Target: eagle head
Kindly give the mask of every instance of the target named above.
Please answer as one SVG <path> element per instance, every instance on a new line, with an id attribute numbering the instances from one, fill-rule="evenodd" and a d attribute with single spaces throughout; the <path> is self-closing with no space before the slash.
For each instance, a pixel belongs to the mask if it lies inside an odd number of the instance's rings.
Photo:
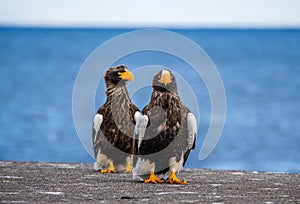
<path id="1" fill-rule="evenodd" d="M 129 80 L 132 81 L 134 80 L 134 75 L 128 70 L 126 66 L 122 65 L 118 65 L 120 66 L 109 68 L 106 72 L 106 73 L 104 77 L 106 84 L 112 84 L 116 85 L 118 84 L 120 85 L 125 84 L 125 82 Z"/>
<path id="2" fill-rule="evenodd" d="M 177 85 L 175 77 L 171 71 L 172 70 L 166 69 L 162 69 L 164 70 L 161 70 L 156 74 L 155 75 L 152 82 L 152 86 L 154 90 L 162 91 L 163 92 L 167 91 L 172 92 L 177 92 Z"/>

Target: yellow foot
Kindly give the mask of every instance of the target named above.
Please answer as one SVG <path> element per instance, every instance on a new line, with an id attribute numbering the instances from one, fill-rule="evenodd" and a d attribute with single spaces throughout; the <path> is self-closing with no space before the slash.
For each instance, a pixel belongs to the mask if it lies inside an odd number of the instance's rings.
<path id="1" fill-rule="evenodd" d="M 116 173 L 113 163 L 114 162 L 110 162 L 110 164 L 108 168 L 109 169 L 104 169 L 99 172 L 103 173 Z"/>
<path id="2" fill-rule="evenodd" d="M 166 181 L 166 183 L 173 184 L 187 184 L 187 181 L 186 180 L 182 181 L 178 179 L 175 173 L 176 172 L 171 172 L 170 178 Z"/>
<path id="3" fill-rule="evenodd" d="M 146 183 L 162 183 L 162 180 L 158 178 L 157 178 L 153 172 L 151 172 L 149 177 L 150 178 L 144 181 Z"/>
<path id="4" fill-rule="evenodd" d="M 132 168 L 130 164 L 128 163 L 127 163 L 124 173 L 132 173 Z"/>

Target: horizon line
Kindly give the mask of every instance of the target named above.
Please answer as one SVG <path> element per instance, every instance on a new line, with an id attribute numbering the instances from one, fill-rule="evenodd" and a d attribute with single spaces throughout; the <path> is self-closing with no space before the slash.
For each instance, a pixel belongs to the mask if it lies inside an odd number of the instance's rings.
<path id="1" fill-rule="evenodd" d="M 155 24 L 137 24 L 133 23 L 125 24 L 40 24 L 8 23 L 0 23 L 0 28 L 54 28 L 81 29 L 192 29 L 248 29 L 300 29 L 300 25 L 272 24 L 265 25 L 249 24 L 245 25 L 227 24 L 182 24 Z"/>

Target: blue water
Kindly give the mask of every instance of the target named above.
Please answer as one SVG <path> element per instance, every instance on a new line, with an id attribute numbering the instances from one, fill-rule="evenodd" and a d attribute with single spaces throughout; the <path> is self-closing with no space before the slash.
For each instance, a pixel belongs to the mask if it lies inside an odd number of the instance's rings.
<path id="1" fill-rule="evenodd" d="M 211 58 L 218 69 L 223 80 L 227 98 L 227 117 L 225 127 L 221 138 L 215 149 L 209 157 L 202 161 L 198 160 L 198 155 L 208 129 L 210 117 L 210 99 L 204 84 L 196 92 L 200 105 L 201 118 L 196 149 L 192 153 L 186 166 L 194 168 L 235 169 L 256 171 L 293 172 L 300 173 L 300 30 L 213 30 L 171 30 L 189 38 L 201 46 Z M 72 111 L 72 98 L 73 86 L 78 72 L 82 64 L 92 51 L 105 41 L 115 36 L 131 30 L 121 29 L 28 29 L 0 28 L 0 160 L 74 162 L 92 163 L 93 159 L 85 150 L 79 140 L 73 124 Z M 180 62 L 176 59 L 160 58 L 158 53 L 138 53 L 118 61 L 132 68 L 150 64 L 160 64 L 171 67 L 176 71 L 180 72 Z M 148 100 L 151 88 L 146 88 L 132 97 L 134 101 L 141 109 Z M 100 87 L 97 94 L 96 107 L 104 102 L 103 91 Z M 191 83 L 196 82 L 191 74 Z M 139 96 L 147 93 L 147 97 Z"/>

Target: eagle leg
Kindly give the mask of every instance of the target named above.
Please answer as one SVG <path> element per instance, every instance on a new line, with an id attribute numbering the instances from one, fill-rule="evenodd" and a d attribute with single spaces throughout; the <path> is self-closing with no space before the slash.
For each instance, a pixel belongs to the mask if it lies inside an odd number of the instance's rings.
<path id="1" fill-rule="evenodd" d="M 112 161 L 111 161 L 108 168 L 107 169 L 103 169 L 99 172 L 104 173 L 116 173 L 115 168 Z"/>
<path id="2" fill-rule="evenodd" d="M 162 183 L 162 180 L 156 177 L 154 173 L 155 172 L 151 172 L 149 177 L 150 178 L 144 181 L 146 183 Z"/>
<path id="3" fill-rule="evenodd" d="M 182 181 L 179 179 L 177 177 L 175 172 L 171 171 L 171 173 L 170 177 L 166 182 L 166 183 L 173 184 L 187 184 L 187 181 L 186 180 Z"/>
<path id="4" fill-rule="evenodd" d="M 131 163 L 127 163 L 124 173 L 132 173 L 132 168 L 130 164 Z"/>

